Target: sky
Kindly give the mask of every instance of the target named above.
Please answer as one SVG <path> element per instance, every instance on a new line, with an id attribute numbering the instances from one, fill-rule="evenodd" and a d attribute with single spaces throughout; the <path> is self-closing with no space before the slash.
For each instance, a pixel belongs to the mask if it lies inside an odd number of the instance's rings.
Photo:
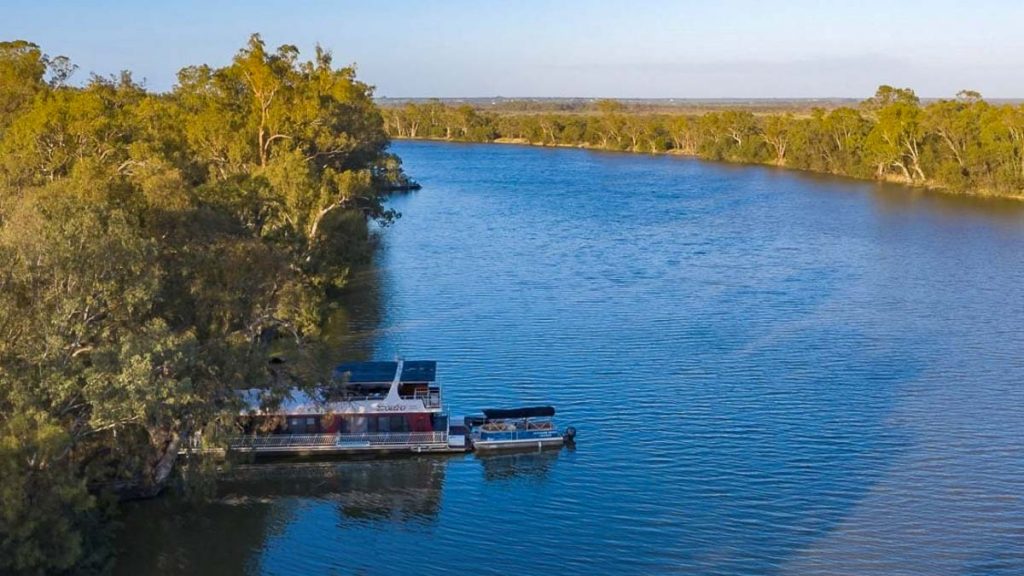
<path id="1" fill-rule="evenodd" d="M 152 90 L 171 90 L 177 70 L 191 64 L 226 65 L 252 32 L 260 32 L 268 45 L 293 44 L 309 56 L 317 43 L 332 51 L 338 64 L 356 63 L 360 78 L 376 87 L 377 97 L 531 97 L 708 98 L 867 97 L 882 83 L 910 87 L 923 97 L 948 97 L 968 87 L 990 98 L 1024 98 L 1024 0 L 893 0 L 825 1 L 683 0 L 645 1 L 430 0 L 227 2 L 213 0 L 115 1 L 0 0 L 0 40 L 23 39 L 38 43 L 47 54 L 69 56 L 80 68 L 75 77 L 81 82 L 91 72 L 106 75 L 128 68 Z"/>

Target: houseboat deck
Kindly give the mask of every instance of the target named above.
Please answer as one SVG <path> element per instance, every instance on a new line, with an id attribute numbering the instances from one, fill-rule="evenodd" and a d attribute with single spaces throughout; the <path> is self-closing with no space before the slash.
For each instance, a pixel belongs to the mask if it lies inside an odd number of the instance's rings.
<path id="1" fill-rule="evenodd" d="M 229 450 L 246 453 L 285 454 L 310 454 L 317 453 L 330 454 L 363 453 L 369 452 L 380 453 L 457 453 L 466 451 L 465 437 L 457 436 L 451 438 L 447 432 L 416 432 L 412 433 L 346 434 L 284 434 L 235 437 L 229 441 Z"/>

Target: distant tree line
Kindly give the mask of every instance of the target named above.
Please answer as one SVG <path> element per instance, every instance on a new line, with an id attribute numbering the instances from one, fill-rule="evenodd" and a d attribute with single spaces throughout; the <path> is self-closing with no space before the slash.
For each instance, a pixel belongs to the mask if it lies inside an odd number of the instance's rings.
<path id="1" fill-rule="evenodd" d="M 481 142 L 508 141 L 551 146 L 572 146 L 646 153 L 678 153 L 712 160 L 766 164 L 860 178 L 872 178 L 929 186 L 959 192 L 1019 196 L 1024 192 L 1024 105 L 990 105 L 975 91 L 962 91 L 955 98 L 923 104 L 911 89 L 881 86 L 873 97 L 856 106 L 813 110 L 809 114 L 757 113 L 739 108 L 710 111 L 700 114 L 636 113 L 615 100 L 601 100 L 583 112 L 535 111 L 492 113 L 468 105 L 448 106 L 438 101 L 422 104 L 412 103 L 384 109 L 387 132 L 396 138 L 425 138 Z"/>
<path id="2" fill-rule="evenodd" d="M 81 88 L 66 85 L 75 67 L 64 57 L 49 58 L 32 42 L 0 42 L 0 573 L 79 573 L 107 568 L 105 513 L 110 496 L 153 495 L 167 483 L 182 448 L 198 434 L 212 440 L 229 432 L 240 407 L 236 388 L 258 386 L 283 390 L 295 383 L 302 364 L 268 364 L 274 348 L 315 338 L 333 294 L 345 284 L 351 267 L 365 260 L 370 252 L 369 221 L 388 223 L 397 216 L 382 205 L 383 192 L 405 182 L 398 159 L 386 151 L 389 139 L 370 87 L 356 79 L 354 68 L 333 66 L 331 54 L 318 48 L 312 60 L 303 61 L 294 45 L 270 50 L 256 34 L 226 67 L 191 66 L 179 71 L 177 86 L 168 94 L 150 94 L 126 72 L 111 78 L 94 76 Z"/>

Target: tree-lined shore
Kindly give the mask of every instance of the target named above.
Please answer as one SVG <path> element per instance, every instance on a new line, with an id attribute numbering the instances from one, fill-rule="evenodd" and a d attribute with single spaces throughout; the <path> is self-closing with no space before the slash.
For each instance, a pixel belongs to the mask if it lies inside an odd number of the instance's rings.
<path id="1" fill-rule="evenodd" d="M 411 102 L 384 108 L 385 128 L 393 138 L 430 139 L 477 142 L 507 142 L 549 146 L 569 146 L 644 153 L 673 153 L 721 161 L 764 164 L 865 179 L 877 179 L 935 188 L 952 192 L 1017 197 L 1024 197 L 1024 104 L 989 104 L 975 91 L 962 91 L 954 98 L 923 103 L 911 89 L 881 86 L 873 97 L 856 106 L 818 107 L 805 112 L 750 110 L 739 106 L 690 114 L 652 112 L 649 108 L 637 109 L 614 100 L 603 100 L 570 110 L 540 110 L 535 102 L 518 111 L 508 102 L 498 112 L 467 105 L 452 105 L 437 101 L 422 103 Z"/>
<path id="2" fill-rule="evenodd" d="M 406 184 L 369 86 L 356 79 L 354 68 L 334 66 L 330 53 L 320 49 L 306 61 L 292 45 L 271 49 L 255 34 L 226 67 L 200 65 L 183 68 L 171 93 L 151 94 L 127 72 L 115 77 L 91 77 L 81 88 L 67 85 L 75 66 L 65 57 L 49 57 L 37 45 L 24 41 L 0 42 L 0 573 L 80 573 L 109 568 L 107 516 L 117 497 L 155 495 L 181 465 L 178 451 L 199 434 L 210 442 L 229 432 L 240 407 L 236 389 L 258 386 L 277 391 L 314 378 L 300 377 L 303 365 L 294 352 L 286 365 L 268 362 L 284 341 L 293 352 L 315 337 L 352 267 L 370 257 L 370 221 L 388 223 L 397 216 L 382 205 L 385 191 Z"/>

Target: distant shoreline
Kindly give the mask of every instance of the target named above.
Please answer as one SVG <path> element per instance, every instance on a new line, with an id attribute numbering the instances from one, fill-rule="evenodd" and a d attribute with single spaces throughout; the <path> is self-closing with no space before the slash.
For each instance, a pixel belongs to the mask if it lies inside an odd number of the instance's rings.
<path id="1" fill-rule="evenodd" d="M 651 152 L 605 148 L 587 143 L 570 144 L 566 143 L 557 143 L 553 144 L 533 142 L 526 139 L 505 137 L 486 141 L 451 139 L 436 137 L 422 137 L 392 136 L 393 141 L 418 141 L 461 144 L 514 145 L 538 148 L 551 148 L 574 149 L 635 155 L 658 156 L 675 156 L 709 162 L 717 162 L 739 166 L 755 166 L 780 169 L 795 172 L 827 176 L 864 182 L 871 182 L 900 185 L 905 187 L 956 196 L 973 197 L 987 199 L 1004 199 L 1024 202 L 1024 194 L 1011 195 L 982 191 L 956 191 L 931 182 L 908 182 L 897 177 L 877 178 L 863 178 L 850 175 L 810 170 L 769 163 L 709 159 L 696 154 L 692 154 L 676 149 Z"/>
<path id="2" fill-rule="evenodd" d="M 952 98 L 923 103 L 912 89 L 881 85 L 873 97 L 856 104 L 846 100 L 787 100 L 669 101 L 669 106 L 643 101 L 598 100 L 540 101 L 492 101 L 474 104 L 436 101 L 383 107 L 384 128 L 390 137 L 505 143 L 621 151 L 650 154 L 668 153 L 739 164 L 763 165 L 893 183 L 963 195 L 990 196 L 1024 199 L 1024 105 L 988 102 L 976 91 L 962 90 Z"/>

